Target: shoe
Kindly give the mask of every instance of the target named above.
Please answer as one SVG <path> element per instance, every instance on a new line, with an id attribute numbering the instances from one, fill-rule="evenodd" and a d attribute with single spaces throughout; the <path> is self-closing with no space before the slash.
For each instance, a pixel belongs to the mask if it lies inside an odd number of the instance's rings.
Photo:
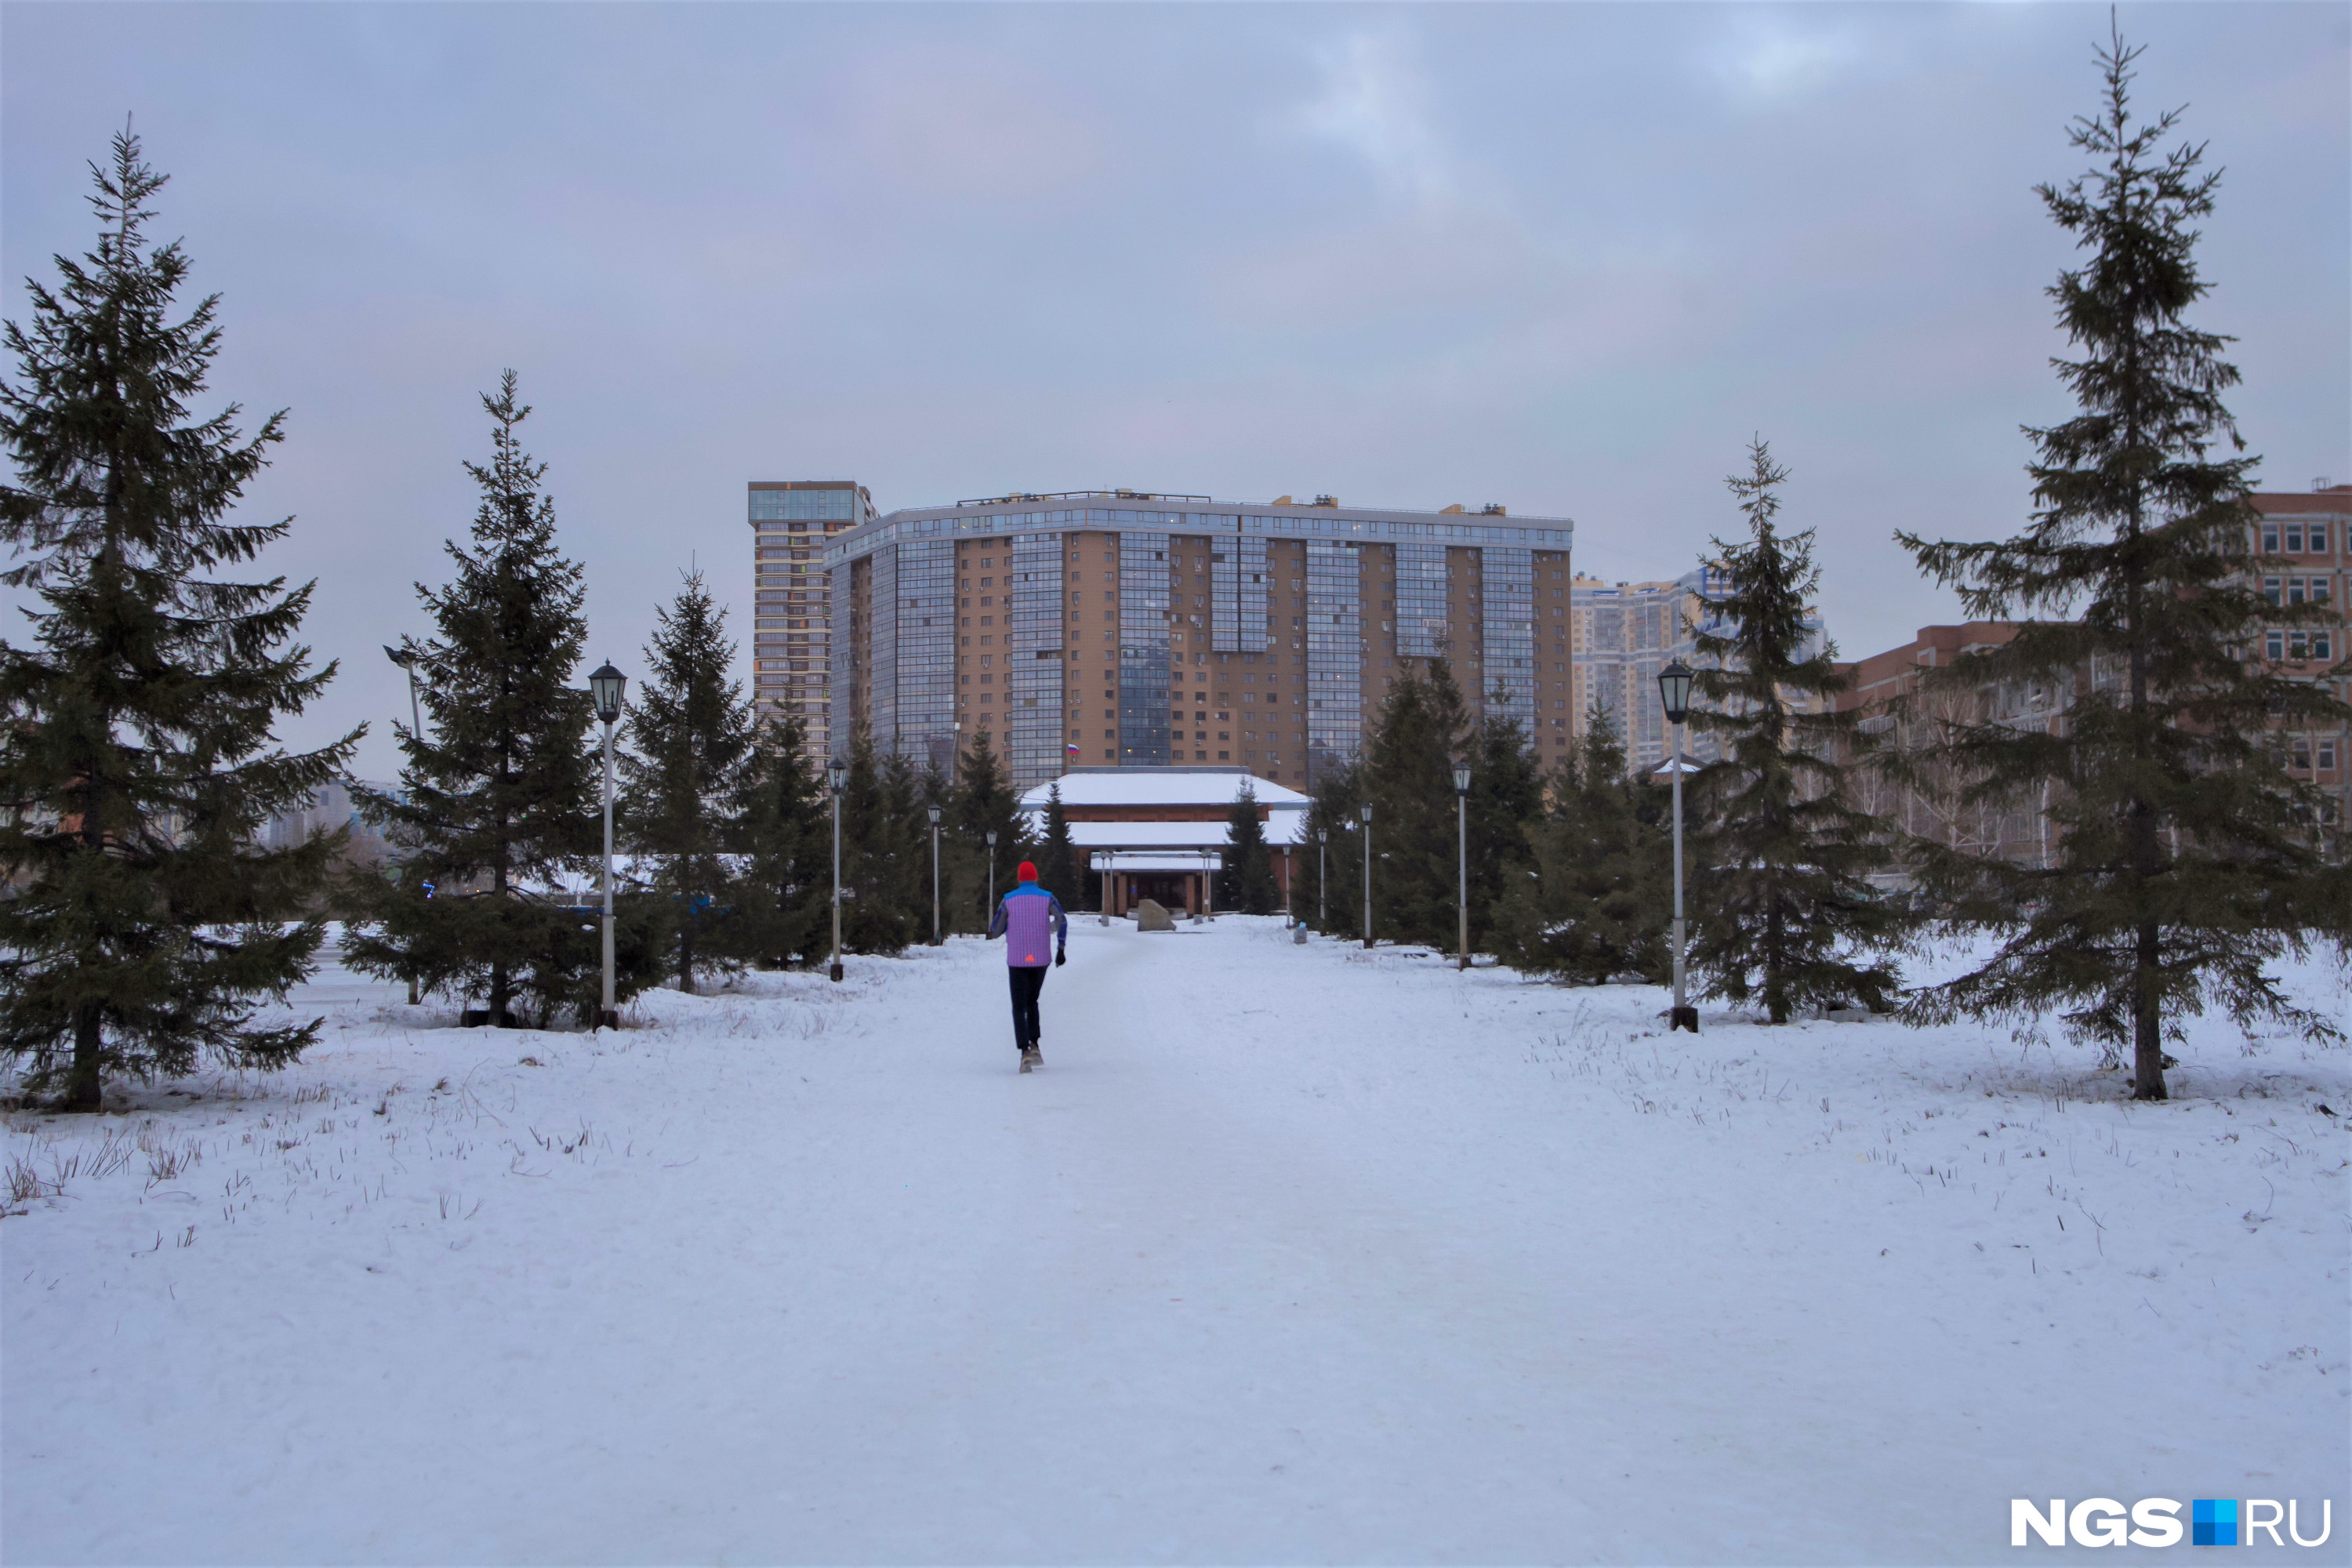
<path id="1" fill-rule="evenodd" d="M 1037 1049 L 1034 1046 L 1023 1047 L 1021 1054 L 1019 1071 L 1024 1074 L 1030 1073 L 1042 1061 Z"/>

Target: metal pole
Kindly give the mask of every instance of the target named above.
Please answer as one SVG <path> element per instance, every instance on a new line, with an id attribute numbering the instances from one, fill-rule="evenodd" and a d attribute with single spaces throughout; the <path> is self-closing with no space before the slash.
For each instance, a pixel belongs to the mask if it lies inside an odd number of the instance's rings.
<path id="1" fill-rule="evenodd" d="M 1675 728 L 1674 770 L 1672 782 L 1673 840 L 1674 863 L 1673 975 L 1674 1000 L 1669 1029 L 1686 1027 L 1696 1033 L 1696 1016 L 1685 1004 L 1685 927 L 1684 896 L 1684 830 L 1682 800 L 1684 757 L 1684 725 L 1678 722 Z"/>
<path id="2" fill-rule="evenodd" d="M 1328 931 L 1328 840 L 1318 837 L 1318 931 Z"/>
<path id="3" fill-rule="evenodd" d="M 940 919 L 940 829 L 936 820 L 931 826 L 931 844 L 933 866 L 933 933 L 932 945 L 941 945 Z"/>
<path id="4" fill-rule="evenodd" d="M 1465 972 L 1469 966 L 1466 880 L 1466 794 L 1457 791 L 1458 853 L 1458 919 L 1459 952 L 1458 969 Z"/>
<path id="5" fill-rule="evenodd" d="M 602 1010 L 599 1020 L 600 1026 L 615 1026 L 614 936 L 613 880 L 614 803 L 614 725 L 608 721 L 604 727 L 603 828 L 604 834 L 603 912 L 602 921 Z"/>
<path id="6" fill-rule="evenodd" d="M 412 736 L 421 745 L 421 714 L 414 658 L 404 661 L 412 704 Z M 412 1006 L 421 1003 L 420 981 L 413 974 L 408 981 L 408 1002 Z"/>
<path id="7" fill-rule="evenodd" d="M 1371 889 L 1371 835 L 1370 819 L 1366 819 L 1362 825 L 1364 846 L 1363 868 L 1363 946 L 1368 950 L 1373 949 Z"/>
<path id="8" fill-rule="evenodd" d="M 832 918 L 833 953 L 829 973 L 830 980 L 838 983 L 843 979 L 841 918 L 841 792 L 837 786 L 833 793 L 833 877 Z"/>

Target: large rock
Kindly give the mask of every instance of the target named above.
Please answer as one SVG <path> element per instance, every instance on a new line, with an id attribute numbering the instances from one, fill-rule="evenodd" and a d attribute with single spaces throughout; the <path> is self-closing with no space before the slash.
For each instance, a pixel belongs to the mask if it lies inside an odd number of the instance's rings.
<path id="1" fill-rule="evenodd" d="M 1168 910 L 1155 900 L 1146 899 L 1139 901 L 1133 907 L 1139 931 L 1172 931 L 1175 928 L 1174 922 Z"/>

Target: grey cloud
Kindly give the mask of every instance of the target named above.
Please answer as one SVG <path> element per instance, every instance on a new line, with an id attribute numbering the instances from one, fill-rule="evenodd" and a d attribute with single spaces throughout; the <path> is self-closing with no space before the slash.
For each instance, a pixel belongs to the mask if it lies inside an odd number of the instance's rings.
<path id="1" fill-rule="evenodd" d="M 290 438 L 251 504 L 299 521 L 274 569 L 322 579 L 311 639 L 349 670 L 302 733 L 406 710 L 378 645 L 418 626 L 408 582 L 441 578 L 440 541 L 465 529 L 473 504 L 459 462 L 484 444 L 473 394 L 518 366 L 569 548 L 589 565 L 593 657 L 635 668 L 655 603 L 697 557 L 749 626 L 742 484 L 760 477 L 857 477 L 888 507 L 1021 489 L 1129 483 L 1243 497 L 1321 491 L 1412 507 L 1488 501 L 1577 518 L 1580 563 L 1607 578 L 1674 574 L 1737 520 L 1720 481 L 1758 430 L 1793 469 L 1789 521 L 1820 527 L 1831 628 L 1849 652 L 1884 647 L 1954 611 L 1888 541 L 1895 527 L 1983 536 L 2025 515 L 2022 425 L 2062 415 L 2044 287 L 2071 257 L 2030 190 L 2074 168 L 2063 125 L 2090 104 L 2098 10 L 2033 6 L 187 6 L 0 9 L 0 262 L 7 315 L 24 317 L 23 278 L 89 244 L 81 166 L 130 110 L 173 182 L 163 212 L 226 311 L 218 396 L 291 411 Z M 2352 475 L 2352 230 L 2347 12 L 2259 4 L 2126 8 L 2125 26 L 2149 44 L 2141 102 L 2190 105 L 2187 126 L 2229 170 L 2203 257 L 2217 289 L 2198 321 L 2240 337 L 2238 413 L 2275 480 Z M 391 767 L 381 731 L 362 766 Z"/>

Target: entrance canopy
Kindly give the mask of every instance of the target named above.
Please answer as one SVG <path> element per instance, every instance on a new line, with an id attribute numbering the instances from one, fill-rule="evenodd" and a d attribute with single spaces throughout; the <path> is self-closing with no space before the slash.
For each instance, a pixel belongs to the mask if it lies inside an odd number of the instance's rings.
<path id="1" fill-rule="evenodd" d="M 1089 866 L 1092 871 L 1146 874 L 1215 872 L 1223 870 L 1223 856 L 1213 852 L 1192 853 L 1157 853 L 1146 851 L 1099 851 L 1090 856 Z"/>

